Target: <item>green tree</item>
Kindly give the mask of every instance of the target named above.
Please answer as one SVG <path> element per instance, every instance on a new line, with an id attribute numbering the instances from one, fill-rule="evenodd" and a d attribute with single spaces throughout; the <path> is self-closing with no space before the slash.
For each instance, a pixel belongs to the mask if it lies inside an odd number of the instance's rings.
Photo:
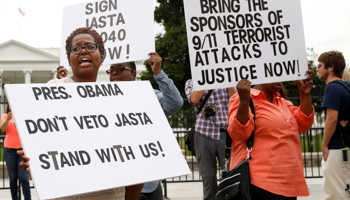
<path id="1" fill-rule="evenodd" d="M 154 14 L 156 22 L 161 24 L 164 26 L 165 32 L 164 34 L 158 34 L 155 41 L 156 47 L 156 52 L 163 58 L 162 67 L 163 71 L 173 80 L 176 86 L 183 95 L 184 93 L 184 88 L 186 80 L 191 78 L 190 66 L 187 39 L 185 20 L 184 11 L 183 0 L 158 0 L 159 6 L 155 10 Z M 149 64 L 146 61 L 145 63 L 147 71 L 142 72 L 140 79 L 143 80 L 150 80 L 154 88 L 158 87 L 153 78 L 152 79 L 153 73 Z"/>
<path id="2" fill-rule="evenodd" d="M 315 108 L 315 110 L 316 114 L 320 117 L 322 113 L 323 109 L 321 108 L 324 90 L 326 84 L 323 80 L 319 79 L 318 75 L 316 71 L 315 63 L 318 56 L 318 55 L 314 50 L 313 48 L 307 48 L 307 56 L 309 67 L 312 71 L 313 79 L 313 88 L 311 92 L 312 102 Z M 299 97 L 300 97 L 297 84 L 294 82 L 290 81 L 288 82 L 284 82 L 283 85 L 286 90 L 288 98 L 292 101 L 294 105 L 299 105 L 300 101 Z"/>

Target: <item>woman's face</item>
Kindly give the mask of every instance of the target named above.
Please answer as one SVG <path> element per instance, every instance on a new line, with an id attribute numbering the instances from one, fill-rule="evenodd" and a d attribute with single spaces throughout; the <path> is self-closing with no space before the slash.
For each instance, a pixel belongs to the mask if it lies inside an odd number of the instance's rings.
<path id="1" fill-rule="evenodd" d="M 88 52 L 84 49 L 78 54 L 73 54 L 71 51 L 68 60 L 73 72 L 74 76 L 81 78 L 85 77 L 89 77 L 93 76 L 97 77 L 98 71 L 101 64 L 103 60 L 104 59 L 102 54 L 100 54 L 98 47 L 94 52 L 90 53 Z M 84 33 L 82 34 L 76 35 L 72 40 L 72 46 L 77 45 L 84 47 L 88 44 L 91 43 L 95 43 L 94 37 L 89 34 Z"/>
<path id="2" fill-rule="evenodd" d="M 274 83 L 264 84 L 264 86 L 266 90 L 267 91 L 271 94 L 274 94 L 280 91 L 282 87 L 282 83 L 278 82 Z"/>
<path id="3" fill-rule="evenodd" d="M 119 64 L 114 64 L 109 68 L 112 69 L 116 69 L 121 67 L 123 68 L 125 67 L 131 70 L 124 69 L 123 71 L 119 72 L 117 72 L 115 71 L 110 74 L 110 81 L 135 81 L 136 75 L 136 71 L 132 71 L 131 68 L 131 66 L 127 63 L 117 63 Z"/>

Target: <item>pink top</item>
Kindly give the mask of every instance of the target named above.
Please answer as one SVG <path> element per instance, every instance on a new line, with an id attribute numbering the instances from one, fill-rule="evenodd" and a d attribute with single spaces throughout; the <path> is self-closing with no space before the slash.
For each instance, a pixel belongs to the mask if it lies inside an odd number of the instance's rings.
<path id="1" fill-rule="evenodd" d="M 313 125 L 314 112 L 307 116 L 297 107 L 290 104 L 277 93 L 273 95 L 273 103 L 270 103 L 263 92 L 255 89 L 251 89 L 251 94 L 255 109 L 256 117 L 256 122 L 253 151 L 249 154 L 252 158 L 249 163 L 251 178 L 251 183 L 256 186 L 272 193 L 288 197 L 305 196 L 309 196 L 308 188 L 304 177 L 301 146 L 299 134 L 307 131 Z M 241 161 L 247 157 L 247 141 L 254 127 L 253 115 L 249 109 L 250 120 L 246 124 L 242 125 L 237 119 L 237 109 L 239 102 L 239 96 L 236 94 L 230 98 L 229 107 L 229 124 L 228 131 L 233 140 L 231 162 L 230 169 L 232 169 Z"/>
<path id="2" fill-rule="evenodd" d="M 6 134 L 4 143 L 4 147 L 9 148 L 17 149 L 21 149 L 22 148 L 18 133 L 16 128 L 14 119 L 12 116 L 12 118 L 9 122 L 6 130 Z M 9 114 L 5 113 L 1 116 L 1 120 L 7 120 L 7 115 Z"/>

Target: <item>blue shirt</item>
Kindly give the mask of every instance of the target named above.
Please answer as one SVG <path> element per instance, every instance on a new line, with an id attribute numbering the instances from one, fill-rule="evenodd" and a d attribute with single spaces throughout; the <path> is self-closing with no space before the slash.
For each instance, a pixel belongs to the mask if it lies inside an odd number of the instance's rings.
<path id="1" fill-rule="evenodd" d="M 161 106 L 166 116 L 169 116 L 176 113 L 182 106 L 183 104 L 183 98 L 182 98 L 180 93 L 174 84 L 173 80 L 171 80 L 161 69 L 161 71 L 157 76 L 153 75 L 159 87 L 160 91 L 158 90 L 154 90 L 154 91 Z M 154 182 L 145 183 L 142 189 L 141 193 L 150 193 L 156 190 L 160 181 L 152 181 Z"/>
<path id="2" fill-rule="evenodd" d="M 183 104 L 183 99 L 180 93 L 176 87 L 173 81 L 161 70 L 161 71 L 157 76 L 153 75 L 159 87 L 160 91 L 158 90 L 154 90 L 160 104 L 166 116 L 169 116 L 176 113 L 182 106 Z"/>
<path id="3" fill-rule="evenodd" d="M 322 107 L 325 111 L 325 119 L 327 118 L 327 114 L 326 109 L 329 108 L 338 111 L 338 116 L 337 127 L 340 126 L 340 121 L 345 120 L 345 121 L 350 119 L 350 112 L 349 114 L 350 106 L 350 94 L 346 88 L 342 85 L 338 83 L 332 82 L 330 82 L 325 88 Z M 343 148 L 341 133 L 337 128 L 334 133 L 328 145 L 329 150 L 330 149 L 339 149 Z M 346 81 L 345 82 L 350 88 L 350 82 Z"/>

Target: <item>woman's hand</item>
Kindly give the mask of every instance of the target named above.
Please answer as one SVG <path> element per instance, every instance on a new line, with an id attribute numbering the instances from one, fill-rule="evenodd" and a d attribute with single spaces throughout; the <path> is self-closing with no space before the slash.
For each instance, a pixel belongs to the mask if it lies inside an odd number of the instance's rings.
<path id="1" fill-rule="evenodd" d="M 23 169 L 28 172 L 30 172 L 29 162 L 30 158 L 24 155 L 24 151 L 23 150 L 19 150 L 18 152 L 17 150 L 17 154 L 21 156 L 22 160 L 19 164 L 19 167 Z"/>
<path id="2" fill-rule="evenodd" d="M 237 110 L 237 119 L 240 123 L 244 125 L 245 124 L 249 121 L 249 109 L 250 95 L 251 83 L 250 81 L 246 79 L 241 79 L 243 80 L 239 81 L 236 87 L 240 100 Z"/>
<path id="3" fill-rule="evenodd" d="M 5 119 L 9 122 L 12 118 L 12 112 L 9 112 L 7 116 L 7 119 Z"/>
<path id="4" fill-rule="evenodd" d="M 313 84 L 312 79 L 312 71 L 310 70 L 306 70 L 308 71 L 304 74 L 309 76 L 304 80 L 301 80 L 295 81 L 298 85 L 300 96 L 300 109 L 305 115 L 309 116 L 313 111 L 312 101 L 311 98 L 310 94 L 312 87 Z"/>
<path id="5" fill-rule="evenodd" d="M 240 98 L 240 102 L 248 102 L 248 104 L 250 100 L 250 96 L 251 82 L 250 81 L 246 79 L 243 79 L 239 81 L 236 87 L 236 89 Z"/>
<path id="6" fill-rule="evenodd" d="M 1 126 L 0 128 L 2 132 L 6 132 L 6 130 L 10 121 L 12 118 L 12 112 L 10 112 L 7 114 L 7 118 L 6 119 L 2 119 L 0 122 Z"/>
<path id="7" fill-rule="evenodd" d="M 64 78 L 68 76 L 68 71 L 65 67 L 64 69 L 64 66 L 59 66 L 57 69 L 57 73 L 56 77 L 59 79 L 60 79 Z"/>
<path id="8" fill-rule="evenodd" d="M 302 80 L 293 81 L 296 82 L 298 85 L 300 94 L 303 95 L 301 94 L 306 94 L 306 95 L 310 94 L 312 87 L 313 83 L 312 78 L 313 77 L 312 74 L 312 70 L 307 70 L 305 74 L 306 75 L 308 75 L 306 79 Z"/>

